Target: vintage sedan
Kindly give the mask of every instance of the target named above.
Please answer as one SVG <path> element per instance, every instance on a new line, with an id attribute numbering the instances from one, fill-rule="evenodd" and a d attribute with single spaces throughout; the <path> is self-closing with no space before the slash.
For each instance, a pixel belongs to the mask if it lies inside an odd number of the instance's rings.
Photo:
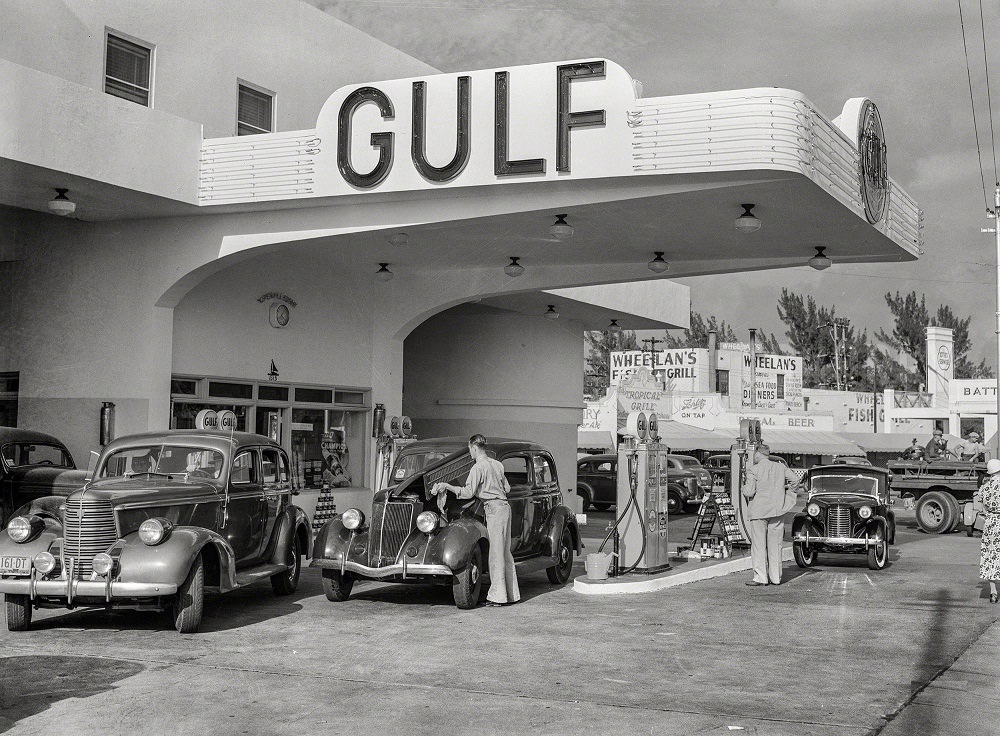
<path id="1" fill-rule="evenodd" d="M 86 481 L 86 471 L 77 469 L 72 456 L 64 444 L 54 437 L 41 432 L 18 428 L 0 427 L 0 530 L 4 527 L 16 508 L 35 499 L 47 496 L 66 496 L 82 487 Z"/>
<path id="2" fill-rule="evenodd" d="M 617 464 L 618 458 L 616 454 L 599 454 L 577 459 L 577 493 L 581 498 L 583 512 L 592 504 L 597 511 L 605 511 L 617 503 L 617 487 L 618 477 Z M 682 466 L 689 460 L 698 461 L 687 456 L 667 455 L 668 495 L 667 509 L 669 514 L 679 514 L 700 504 L 706 492 L 705 479 Z"/>
<path id="3" fill-rule="evenodd" d="M 289 595 L 297 589 L 301 556 L 310 554 L 311 535 L 305 513 L 290 501 L 293 490 L 287 455 L 267 437 L 245 433 L 176 430 L 123 437 L 108 444 L 98 459 L 94 478 L 68 498 L 48 497 L 35 500 L 20 510 L 0 535 L 0 591 L 5 595 L 7 627 L 16 632 L 29 628 L 34 607 L 100 607 L 169 611 L 179 633 L 195 632 L 201 623 L 206 587 L 224 593 L 268 578 L 276 595 Z"/>
<path id="4" fill-rule="evenodd" d="M 792 527 L 793 555 L 799 567 L 810 567 L 815 564 L 819 552 L 832 553 L 866 554 L 869 568 L 881 571 L 887 564 L 889 546 L 895 542 L 895 517 L 891 507 L 890 490 L 891 472 L 884 468 L 838 464 L 812 467 L 806 474 L 804 482 L 807 493 L 807 508 L 794 517 Z"/>
<path id="5" fill-rule="evenodd" d="M 438 480 L 463 485 L 473 464 L 464 436 L 417 441 L 402 449 L 390 474 L 394 484 L 375 495 L 371 510 L 348 509 L 325 524 L 316 535 L 312 565 L 322 568 L 323 589 L 329 601 L 347 601 L 355 581 L 363 579 L 415 583 L 451 584 L 455 604 L 463 610 L 477 605 L 487 576 L 488 543 L 483 504 L 479 499 L 461 500 L 449 493 L 436 497 L 429 492 Z M 575 514 L 564 504 L 553 457 L 544 446 L 525 441 L 490 438 L 488 453 L 502 462 L 510 488 L 512 552 L 519 574 L 544 569 L 553 585 L 569 581 L 575 554 L 582 549 Z"/>

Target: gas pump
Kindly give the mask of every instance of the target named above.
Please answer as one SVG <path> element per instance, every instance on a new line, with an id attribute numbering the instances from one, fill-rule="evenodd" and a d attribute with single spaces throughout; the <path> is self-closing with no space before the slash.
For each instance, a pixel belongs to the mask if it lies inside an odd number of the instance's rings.
<path id="1" fill-rule="evenodd" d="M 655 415 L 639 412 L 628 415 L 624 440 L 618 449 L 617 508 L 619 512 L 613 532 L 618 534 L 618 574 L 626 574 L 630 572 L 653 573 L 669 569 L 668 532 L 668 478 L 667 473 L 669 448 L 659 442 L 658 425 Z"/>
<path id="2" fill-rule="evenodd" d="M 757 447 L 763 442 L 760 421 L 755 419 L 741 419 L 739 440 L 731 447 L 730 496 L 740 530 L 746 540 L 750 540 L 748 521 L 746 517 L 747 503 L 742 494 L 742 488 L 746 481 L 747 470 L 753 462 L 753 458 Z"/>

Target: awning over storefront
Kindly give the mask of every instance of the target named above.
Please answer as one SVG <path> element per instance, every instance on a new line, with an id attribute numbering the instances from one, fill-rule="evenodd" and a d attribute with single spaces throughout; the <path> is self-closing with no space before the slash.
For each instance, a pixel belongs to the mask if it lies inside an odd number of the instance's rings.
<path id="1" fill-rule="evenodd" d="M 609 431 L 595 430 L 578 430 L 578 440 L 577 447 L 581 450 L 603 450 L 614 451 L 616 448 L 616 439 L 613 433 Z"/>
<path id="2" fill-rule="evenodd" d="M 672 420 L 659 421 L 659 430 L 661 441 L 673 450 L 685 450 L 724 451 L 728 452 L 735 441 L 736 433 L 728 434 L 720 430 L 709 430 Z"/>
<path id="3" fill-rule="evenodd" d="M 787 430 L 764 428 L 763 433 L 763 438 L 773 453 L 790 453 L 820 455 L 864 456 L 865 452 L 856 444 L 833 432 Z"/>

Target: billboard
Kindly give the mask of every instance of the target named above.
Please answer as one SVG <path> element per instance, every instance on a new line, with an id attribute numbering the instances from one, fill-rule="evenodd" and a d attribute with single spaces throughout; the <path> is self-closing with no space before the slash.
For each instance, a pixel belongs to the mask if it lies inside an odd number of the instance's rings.
<path id="1" fill-rule="evenodd" d="M 756 354 L 755 359 L 748 353 L 743 353 L 742 358 L 743 370 L 741 375 L 742 393 L 742 406 L 761 409 L 803 410 L 802 362 L 799 356 Z M 756 395 L 752 397 L 751 392 L 752 388 Z"/>
<path id="2" fill-rule="evenodd" d="M 642 369 L 647 369 L 662 389 L 668 391 L 695 392 L 708 390 L 708 350 L 703 348 L 683 348 L 654 351 L 618 351 L 610 353 L 609 377 L 611 386 L 619 385 Z"/>

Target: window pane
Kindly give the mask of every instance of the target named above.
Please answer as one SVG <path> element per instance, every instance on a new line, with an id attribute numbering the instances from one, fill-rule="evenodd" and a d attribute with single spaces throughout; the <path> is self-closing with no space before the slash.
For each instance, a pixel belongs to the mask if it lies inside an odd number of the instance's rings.
<path id="1" fill-rule="evenodd" d="M 555 480 L 551 463 L 545 457 L 539 456 L 534 456 L 535 484 L 548 484 Z"/>
<path id="2" fill-rule="evenodd" d="M 197 381 L 192 379 L 171 379 L 171 393 L 190 396 L 193 396 L 197 394 Z"/>
<path id="3" fill-rule="evenodd" d="M 234 484 L 238 484 L 257 483 L 256 470 L 252 451 L 244 451 L 234 459 L 231 474 L 231 479 Z"/>
<path id="4" fill-rule="evenodd" d="M 299 402 L 320 403 L 333 403 L 333 390 L 327 389 L 303 388 L 299 387 L 295 389 L 295 401 Z"/>
<path id="5" fill-rule="evenodd" d="M 150 69 L 151 49 L 109 34 L 107 38 L 105 92 L 148 106 L 148 95 L 150 84 Z"/>
<path id="6" fill-rule="evenodd" d="M 258 134 L 272 131 L 272 96 L 240 84 L 239 89 L 238 112 L 238 135 Z"/>
<path id="7" fill-rule="evenodd" d="M 253 395 L 253 384 L 244 384 L 224 382 L 209 381 L 209 396 L 216 397 L 243 399 L 252 399 Z"/>
<path id="8" fill-rule="evenodd" d="M 278 476 L 278 453 L 274 450 L 262 450 L 262 479 L 265 484 L 272 484 L 277 482 Z"/>
<path id="9" fill-rule="evenodd" d="M 339 390 L 335 392 L 335 403 L 339 404 L 360 405 L 365 405 L 365 396 L 364 392 L 346 391 Z"/>
<path id="10" fill-rule="evenodd" d="M 19 373 L 9 373 L 7 374 L 0 374 L 0 393 L 17 393 L 19 390 Z"/>
<path id="11" fill-rule="evenodd" d="M 288 387 L 281 386 L 261 385 L 258 388 L 258 399 L 268 401 L 276 401 L 287 402 L 289 397 L 289 391 Z"/>
<path id="12" fill-rule="evenodd" d="M 518 485 L 525 485 L 528 481 L 528 473 L 527 458 L 519 456 L 505 458 L 502 462 L 506 478 L 511 486 Z"/>

